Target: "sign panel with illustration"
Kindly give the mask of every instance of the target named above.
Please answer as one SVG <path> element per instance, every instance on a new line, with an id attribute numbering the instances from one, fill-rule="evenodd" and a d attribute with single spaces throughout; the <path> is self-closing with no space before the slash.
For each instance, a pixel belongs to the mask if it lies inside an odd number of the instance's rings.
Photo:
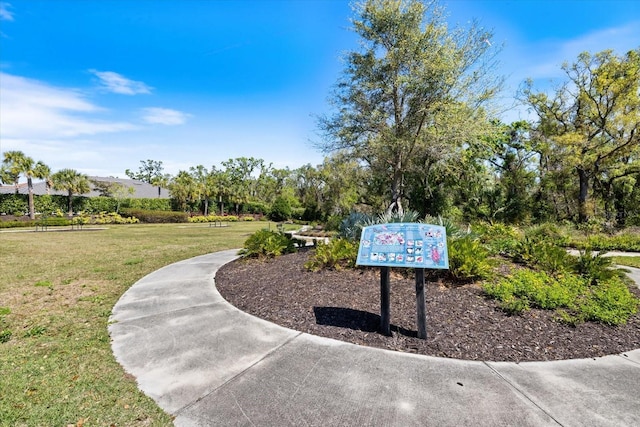
<path id="1" fill-rule="evenodd" d="M 442 269 L 449 269 L 446 234 L 445 227 L 420 223 L 389 223 L 370 226 L 363 228 L 356 264 L 358 265 Z"/>

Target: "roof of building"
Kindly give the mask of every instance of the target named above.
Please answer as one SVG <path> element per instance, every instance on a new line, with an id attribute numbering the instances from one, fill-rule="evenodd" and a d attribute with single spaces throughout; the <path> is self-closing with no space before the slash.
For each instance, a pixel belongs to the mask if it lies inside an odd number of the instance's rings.
<path id="1" fill-rule="evenodd" d="M 161 198 L 165 199 L 170 198 L 169 190 L 152 185 L 139 180 L 108 177 L 89 176 L 92 190 L 88 193 L 82 194 L 82 196 L 89 197 L 97 197 L 103 194 L 98 191 L 93 183 L 95 181 L 105 183 L 117 183 L 123 185 L 128 188 L 134 188 L 133 194 L 126 196 L 133 198 Z M 52 188 L 47 189 L 46 181 L 33 182 L 34 195 L 44 195 L 48 194 L 55 195 L 67 195 L 66 191 L 55 190 Z M 2 185 L 0 188 L 0 194 L 12 194 L 16 192 L 16 185 Z M 28 194 L 27 182 L 18 184 L 18 194 Z"/>

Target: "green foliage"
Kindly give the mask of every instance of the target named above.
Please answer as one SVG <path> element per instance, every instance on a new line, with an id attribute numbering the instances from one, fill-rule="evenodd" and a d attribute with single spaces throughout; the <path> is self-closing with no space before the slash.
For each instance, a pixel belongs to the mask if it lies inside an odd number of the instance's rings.
<path id="1" fill-rule="evenodd" d="M 622 232 L 612 236 L 604 233 L 586 236 L 582 238 L 578 237 L 574 237 L 571 242 L 571 245 L 580 249 L 589 249 L 601 251 L 612 251 L 616 250 L 621 251 L 631 251 L 640 252 L 640 233 L 626 232 Z"/>
<path id="2" fill-rule="evenodd" d="M 279 196 L 274 201 L 269 212 L 269 218 L 273 221 L 279 222 L 284 221 L 291 218 L 292 212 L 292 208 L 289 199 L 285 197 Z"/>
<path id="3" fill-rule="evenodd" d="M 524 237 L 514 245 L 508 249 L 508 254 L 515 261 L 553 274 L 572 270 L 574 265 L 574 258 L 568 254 L 562 244 L 566 243 L 568 240 L 557 228 L 551 225 L 545 225 L 541 226 L 533 227 L 525 231 Z"/>
<path id="4" fill-rule="evenodd" d="M 24 336 L 25 338 L 32 337 L 37 337 L 42 335 L 47 331 L 46 327 L 39 325 L 37 325 L 30 328 L 25 332 Z"/>
<path id="5" fill-rule="evenodd" d="M 198 216 L 188 217 L 188 222 L 193 223 L 200 223 L 223 222 L 236 222 L 240 219 L 237 216 L 233 215 L 219 216 L 221 215 L 213 215 L 203 216 L 202 215 Z M 243 217 L 242 221 L 249 221 L 253 220 L 253 217 Z"/>
<path id="6" fill-rule="evenodd" d="M 256 232 L 249 237 L 244 243 L 243 249 L 240 252 L 243 256 L 263 258 L 264 257 L 276 257 L 287 253 L 291 253 L 295 251 L 295 245 L 293 240 L 282 233 L 264 229 Z"/>
<path id="7" fill-rule="evenodd" d="M 585 320 L 589 320 L 611 325 L 625 324 L 629 317 L 633 315 L 638 311 L 639 301 L 629 290 L 626 284 L 616 277 L 611 279 L 600 281 L 594 286 L 590 288 L 590 292 L 587 298 L 580 304 L 579 309 Z"/>
<path id="8" fill-rule="evenodd" d="M 121 204 L 121 208 L 127 208 L 136 210 L 155 211 L 172 211 L 172 205 L 170 199 L 153 198 L 133 198 L 123 200 Z"/>
<path id="9" fill-rule="evenodd" d="M 25 215 L 28 211 L 28 204 L 27 200 L 26 195 L 7 194 L 2 194 L 0 197 L 0 213 L 17 216 Z"/>
<path id="10" fill-rule="evenodd" d="M 184 223 L 188 222 L 188 214 L 184 212 L 165 211 L 151 210 L 152 211 L 137 209 L 128 209 L 121 209 L 123 217 L 134 217 L 143 223 Z"/>
<path id="11" fill-rule="evenodd" d="M 594 255 L 591 250 L 587 249 L 583 251 L 581 251 L 575 262 L 574 267 L 575 272 L 589 281 L 593 286 L 598 282 L 609 280 L 618 275 L 618 271 L 614 268 L 612 259 L 609 257 L 605 257 L 605 251 Z"/>
<path id="12" fill-rule="evenodd" d="M 336 238 L 331 240 L 326 244 L 319 240 L 314 255 L 305 264 L 305 268 L 312 271 L 317 271 L 324 268 L 334 269 L 338 270 L 342 268 L 353 268 L 355 266 L 359 244 L 351 240 L 344 238 Z"/>
<path id="13" fill-rule="evenodd" d="M 474 232 L 479 236 L 480 241 L 486 245 L 493 254 L 498 254 L 505 255 L 513 252 L 519 241 L 522 237 L 520 231 L 514 227 L 500 223 L 489 224 L 491 223 L 482 222 L 474 224 L 472 228 Z"/>
<path id="14" fill-rule="evenodd" d="M 349 240 L 353 242 L 359 242 L 363 226 L 363 224 L 367 223 L 371 223 L 372 219 L 369 215 L 357 212 L 351 212 L 347 217 L 342 220 L 338 229 L 339 236 L 345 239 Z"/>
<path id="15" fill-rule="evenodd" d="M 43 217 L 35 222 L 37 223 L 37 224 L 41 226 L 66 226 L 71 225 L 71 221 L 67 218 L 54 216 L 55 217 Z"/>
<path id="16" fill-rule="evenodd" d="M 542 309 L 555 310 L 560 321 L 571 324 L 575 324 L 585 321 L 595 321 L 611 325 L 625 323 L 629 317 L 637 312 L 639 301 L 629 290 L 622 280 L 615 278 L 600 281 L 594 285 L 590 284 L 589 280 L 573 274 L 566 274 L 559 278 L 555 278 L 542 271 L 520 270 L 512 276 L 495 283 L 484 283 L 483 288 L 484 292 L 490 297 L 500 301 L 500 307 L 510 314 L 520 313 L 530 306 Z"/>
<path id="17" fill-rule="evenodd" d="M 6 322 L 4 318 L 11 313 L 10 307 L 0 307 L 0 343 L 4 343 L 8 342 L 11 338 L 12 334 L 11 330 L 7 328 Z"/>
<path id="18" fill-rule="evenodd" d="M 491 277 L 493 269 L 493 264 L 489 257 L 489 252 L 485 246 L 477 239 L 470 235 L 462 237 L 448 239 L 449 270 L 451 275 L 458 280 L 470 280 L 485 279 Z"/>

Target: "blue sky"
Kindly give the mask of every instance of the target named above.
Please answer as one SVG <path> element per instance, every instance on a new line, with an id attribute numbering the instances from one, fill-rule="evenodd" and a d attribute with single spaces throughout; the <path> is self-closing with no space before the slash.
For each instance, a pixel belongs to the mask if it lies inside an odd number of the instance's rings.
<path id="1" fill-rule="evenodd" d="M 319 139 L 316 117 L 331 111 L 326 97 L 342 72 L 341 54 L 357 47 L 357 39 L 349 29 L 352 12 L 349 1 L 335 0 L 126 0 L 42 0 L 0 0 L 0 151 L 19 150 L 57 170 L 68 167 L 90 175 L 125 177 L 125 169 L 137 170 L 141 159 L 163 160 L 166 174 L 201 164 L 208 168 L 232 157 L 259 157 L 279 168 L 321 164 L 323 157 L 311 144 Z M 562 78 L 561 62 L 574 60 L 581 51 L 596 52 L 610 47 L 620 54 L 640 46 L 640 1 L 632 0 L 520 0 L 443 0 L 451 25 L 465 25 L 473 19 L 494 32 L 492 47 L 503 46 L 497 73 L 508 77 L 501 101 L 509 107 L 520 82 L 531 76 L 539 87 L 547 87 L 550 79 Z M 507 122 L 528 116 L 524 110 L 510 107 L 501 118 Z"/>

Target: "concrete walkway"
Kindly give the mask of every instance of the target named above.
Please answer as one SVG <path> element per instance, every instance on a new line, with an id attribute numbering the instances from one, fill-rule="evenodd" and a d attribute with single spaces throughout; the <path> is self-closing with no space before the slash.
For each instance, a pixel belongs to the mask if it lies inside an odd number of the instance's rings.
<path id="1" fill-rule="evenodd" d="M 175 426 L 617 426 L 640 426 L 640 350 L 596 359 L 521 363 L 465 361 L 414 355 L 358 346 L 289 330 L 244 313 L 227 303 L 215 289 L 214 277 L 218 267 L 236 258 L 235 251 L 226 251 L 198 257 L 167 266 L 146 276 L 131 287 L 114 307 L 110 328 L 114 355 L 127 371 L 136 377 L 140 388 L 175 418 Z"/>

